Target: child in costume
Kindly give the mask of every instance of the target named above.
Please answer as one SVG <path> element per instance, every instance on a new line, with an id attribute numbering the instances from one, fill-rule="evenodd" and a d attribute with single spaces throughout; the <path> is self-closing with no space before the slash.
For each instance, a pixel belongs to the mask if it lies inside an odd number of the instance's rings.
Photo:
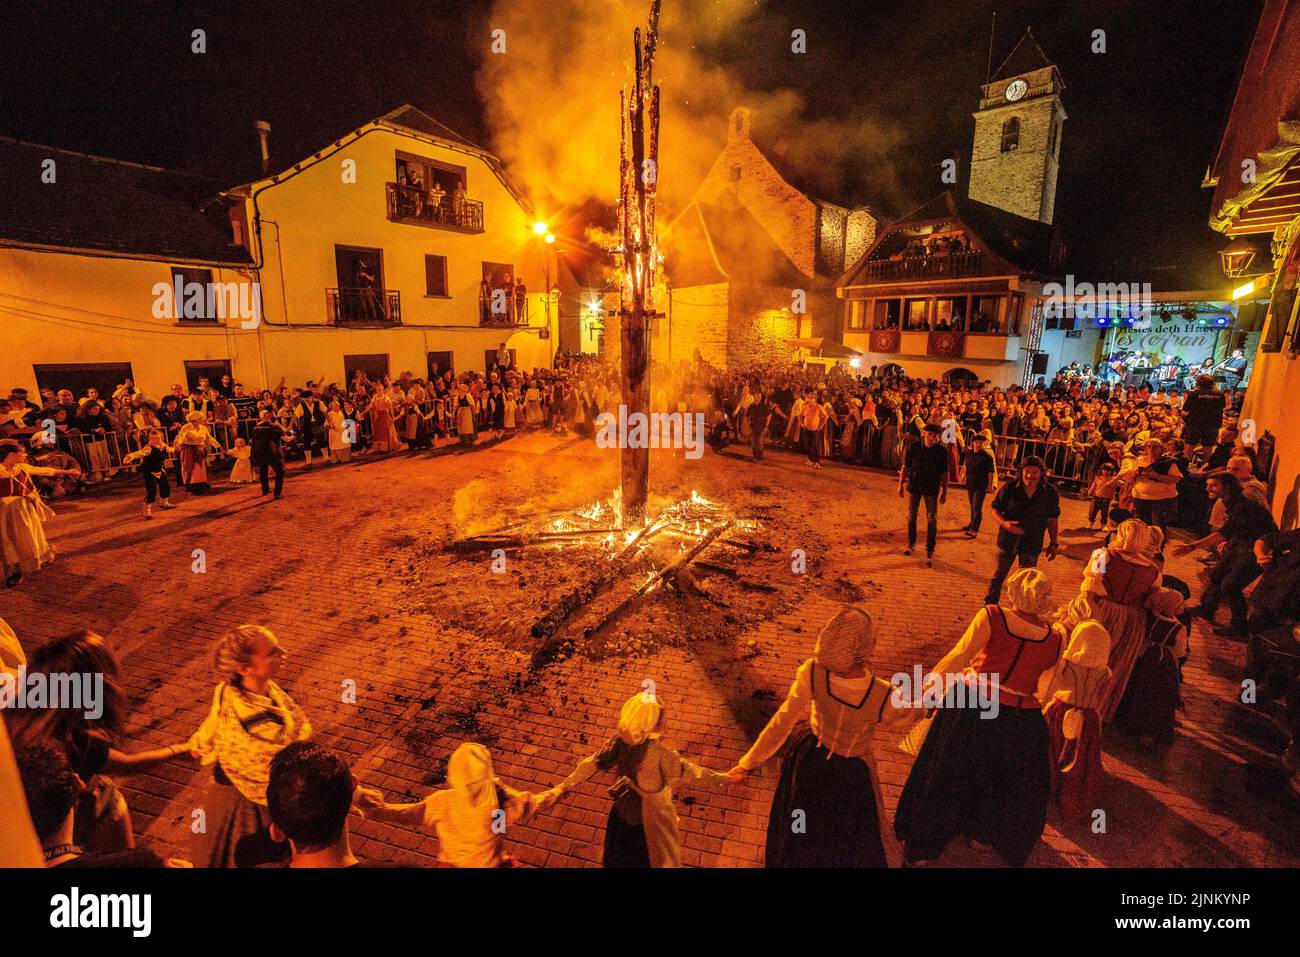
<path id="1" fill-rule="evenodd" d="M 152 505 L 156 499 L 161 499 L 161 509 L 171 509 L 175 507 L 170 500 L 170 485 L 165 466 L 168 455 L 174 450 L 166 445 L 164 433 L 159 429 L 149 433 L 148 444 L 141 449 L 128 454 L 124 459 L 124 464 L 129 464 L 139 460 L 146 493 L 143 509 L 143 514 L 146 519 L 152 519 Z"/>
<path id="2" fill-rule="evenodd" d="M 235 461 L 229 476 L 230 482 L 242 484 L 255 482 L 256 478 L 251 465 L 251 448 L 243 438 L 236 438 L 232 453 Z"/>
<path id="3" fill-rule="evenodd" d="M 1170 588 L 1161 588 L 1150 597 L 1147 604 L 1151 616 L 1144 649 L 1135 666 L 1117 716 L 1124 727 L 1146 745 L 1164 747 L 1173 741 L 1175 723 L 1175 712 L 1180 703 L 1181 663 L 1188 655 L 1187 627 L 1179 618 L 1186 606 L 1182 595 Z"/>
<path id="4" fill-rule="evenodd" d="M 560 795 L 558 788 L 536 793 L 513 790 L 495 776 L 490 751 L 480 743 L 461 743 L 448 761 L 447 787 L 435 791 L 419 802 L 407 804 L 387 804 L 379 792 L 362 788 L 359 806 L 366 817 L 380 821 L 434 829 L 439 839 L 439 862 L 456 867 L 513 867 L 513 860 L 504 850 L 505 836 L 512 825 L 525 821 L 553 805 Z"/>
<path id="5" fill-rule="evenodd" d="M 1110 634 L 1096 620 L 1084 620 L 1074 627 L 1053 682 L 1053 692 L 1044 712 L 1049 736 L 1052 796 L 1067 821 L 1082 821 L 1097 807 L 1104 774 L 1101 756 L 1101 720 L 1099 709 L 1109 677 Z"/>
<path id="6" fill-rule="evenodd" d="M 660 742 L 665 712 L 652 689 L 634 695 L 625 702 L 619 714 L 618 729 L 600 751 L 588 757 L 557 787 L 561 794 L 601 771 L 615 771 L 618 777 L 608 791 L 614 802 L 608 820 L 604 843 L 603 866 L 607 868 L 628 867 L 680 867 L 680 836 L 672 792 L 681 783 L 722 788 L 730 781 L 728 775 L 697 766 Z"/>

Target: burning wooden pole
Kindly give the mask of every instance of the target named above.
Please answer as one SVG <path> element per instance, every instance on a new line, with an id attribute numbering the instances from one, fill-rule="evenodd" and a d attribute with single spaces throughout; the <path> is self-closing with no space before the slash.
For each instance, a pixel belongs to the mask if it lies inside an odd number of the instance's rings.
<path id="1" fill-rule="evenodd" d="M 648 414 L 650 391 L 650 330 L 654 316 L 654 285 L 658 253 L 655 235 L 655 211 L 658 171 L 659 91 L 653 83 L 653 63 L 657 39 L 659 0 L 653 0 L 644 45 L 639 27 L 634 33 L 635 79 L 630 96 L 620 94 L 621 122 L 620 191 L 619 216 L 621 235 L 622 304 L 620 310 L 621 396 L 630 417 L 636 413 Z M 644 525 L 648 498 L 649 450 L 645 443 L 627 443 L 621 451 L 620 474 L 623 528 Z"/>

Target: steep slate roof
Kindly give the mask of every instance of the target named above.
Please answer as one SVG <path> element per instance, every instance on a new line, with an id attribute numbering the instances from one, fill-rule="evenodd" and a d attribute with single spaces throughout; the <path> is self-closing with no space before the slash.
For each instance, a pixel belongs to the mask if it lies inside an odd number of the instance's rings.
<path id="1" fill-rule="evenodd" d="M 216 196 L 221 185 L 201 177 L 0 137 L 0 242 L 153 257 L 176 261 L 197 261 L 244 266 L 252 262 L 247 250 L 233 242 L 221 206 L 204 213 L 200 205 Z M 50 185 L 41 181 L 44 160 L 54 159 L 56 180 Z"/>
<path id="2" fill-rule="evenodd" d="M 833 198 L 825 197 L 820 189 L 816 187 L 807 174 L 796 171 L 786 160 L 778 145 L 758 139 L 751 133 L 749 139 L 780 177 L 790 186 L 818 205 L 831 205 L 846 209 L 867 208 L 878 221 L 887 218 L 882 211 L 885 207 L 874 197 L 869 197 L 856 203 L 850 203 L 839 197 Z"/>
<path id="3" fill-rule="evenodd" d="M 422 133 L 461 144 L 479 150 L 484 149 L 434 119 L 419 109 L 409 104 L 404 105 L 380 118 Z"/>
<path id="4" fill-rule="evenodd" d="M 890 240 L 899 227 L 947 219 L 958 219 L 990 251 L 1024 275 L 1053 276 L 1059 271 L 1055 259 L 1055 231 L 1053 227 L 956 194 L 951 191 L 945 191 L 882 230 L 870 248 L 846 273 L 837 285 L 850 284 L 865 262 L 878 247 Z"/>
<path id="5" fill-rule="evenodd" d="M 673 286 L 677 288 L 725 282 L 755 282 L 787 288 L 799 288 L 813 281 L 797 268 L 752 215 L 742 207 L 729 208 L 695 201 L 685 210 L 675 223 L 667 244 L 666 264 Z"/>
<path id="6" fill-rule="evenodd" d="M 1031 30 L 1027 29 L 1011 53 L 992 76 L 991 80 L 996 81 L 1028 73 L 1049 67 L 1053 65 L 1032 35 Z"/>

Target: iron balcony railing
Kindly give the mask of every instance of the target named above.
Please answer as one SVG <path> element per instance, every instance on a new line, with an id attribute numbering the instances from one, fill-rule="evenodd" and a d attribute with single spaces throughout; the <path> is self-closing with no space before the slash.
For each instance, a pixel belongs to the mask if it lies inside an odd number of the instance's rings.
<path id="1" fill-rule="evenodd" d="M 435 193 L 422 188 L 390 182 L 386 184 L 387 192 L 387 218 L 391 221 L 424 225 L 467 232 L 480 233 L 484 231 L 483 202 L 464 198 L 457 200 L 451 194 L 443 192 Z"/>
<path id="2" fill-rule="evenodd" d="M 369 287 L 365 288 L 331 288 L 326 290 L 327 320 L 330 324 L 340 326 L 381 326 L 401 324 L 400 291 Z"/>
<path id="3" fill-rule="evenodd" d="M 529 312 L 527 299 L 519 299 L 515 297 L 511 288 L 504 288 L 504 312 L 498 312 L 493 309 L 494 299 L 480 296 L 480 327 L 502 327 L 525 326 L 529 325 Z"/>
<path id="4" fill-rule="evenodd" d="M 900 258 L 874 261 L 866 264 L 865 279 L 870 282 L 910 279 L 946 278 L 965 277 L 979 274 L 982 266 L 982 253 L 978 249 L 959 252 L 917 256 L 904 256 Z"/>

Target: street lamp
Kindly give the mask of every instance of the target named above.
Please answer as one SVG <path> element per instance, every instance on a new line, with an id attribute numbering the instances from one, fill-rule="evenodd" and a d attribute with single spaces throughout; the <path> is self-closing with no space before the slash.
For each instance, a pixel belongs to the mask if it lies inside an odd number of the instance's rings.
<path id="1" fill-rule="evenodd" d="M 1238 278 L 1243 276 L 1249 268 L 1255 257 L 1257 251 L 1254 245 L 1243 237 L 1239 237 L 1219 252 L 1224 275 L 1230 278 Z"/>

